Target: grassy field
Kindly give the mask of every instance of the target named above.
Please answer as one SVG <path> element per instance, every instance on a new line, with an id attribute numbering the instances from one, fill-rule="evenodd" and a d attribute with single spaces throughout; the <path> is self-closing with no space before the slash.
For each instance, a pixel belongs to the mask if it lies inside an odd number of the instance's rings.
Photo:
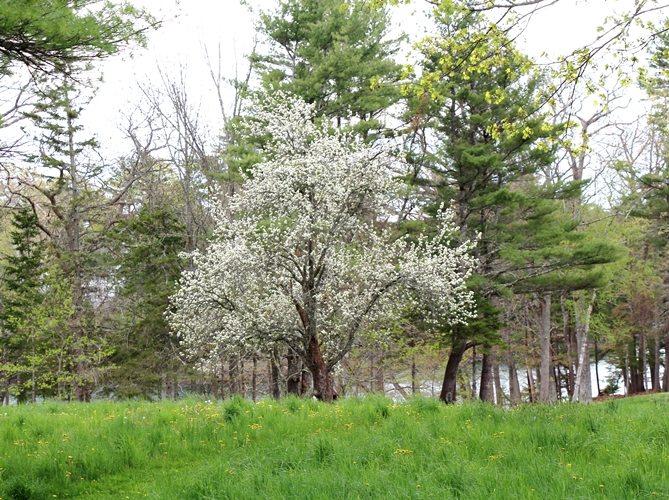
<path id="1" fill-rule="evenodd" d="M 0 499 L 5 500 L 69 498 L 92 499 L 204 499 L 283 498 L 320 499 L 332 498 L 591 499 L 669 498 L 669 395 L 663 394 L 589 405 L 523 406 L 509 411 L 477 403 L 446 407 L 433 400 L 418 398 L 401 405 L 380 397 L 345 400 L 329 405 L 301 399 L 267 400 L 254 404 L 238 398 L 219 404 L 195 400 L 154 403 L 128 402 L 81 404 L 52 403 L 0 408 Z"/>

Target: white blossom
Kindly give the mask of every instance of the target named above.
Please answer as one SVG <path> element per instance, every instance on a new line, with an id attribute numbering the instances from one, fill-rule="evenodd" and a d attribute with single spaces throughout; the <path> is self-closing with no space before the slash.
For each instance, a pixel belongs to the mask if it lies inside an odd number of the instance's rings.
<path id="1" fill-rule="evenodd" d="M 359 333 L 385 317 L 396 313 L 408 303 L 423 312 L 426 322 L 465 323 L 473 314 L 472 294 L 464 284 L 474 265 L 468 254 L 471 244 L 449 245 L 448 237 L 455 229 L 449 220 L 450 211 L 442 212 L 440 229 L 435 238 L 422 237 L 411 244 L 407 238 L 394 238 L 391 230 L 376 227 L 389 218 L 394 194 L 400 188 L 388 177 L 389 166 L 398 160 L 382 150 L 372 148 L 313 122 L 314 107 L 288 94 L 279 94 L 253 109 L 254 122 L 249 132 L 256 136 L 271 137 L 265 152 L 267 160 L 257 165 L 239 193 L 215 213 L 216 232 L 205 253 L 193 253 L 194 270 L 183 273 L 177 293 L 172 298 L 174 309 L 168 318 L 186 350 L 209 344 L 213 353 L 222 346 L 269 346 L 279 342 L 290 346 L 314 369 L 310 341 L 315 341 L 329 372 L 352 347 Z"/>

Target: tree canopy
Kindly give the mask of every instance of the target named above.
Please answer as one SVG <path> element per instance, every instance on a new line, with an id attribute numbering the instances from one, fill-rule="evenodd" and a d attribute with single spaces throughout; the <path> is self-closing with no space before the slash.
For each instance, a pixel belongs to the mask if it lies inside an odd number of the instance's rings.
<path id="1" fill-rule="evenodd" d="M 113 55 L 129 44 L 144 42 L 147 31 L 159 24 L 145 10 L 137 8 L 126 2 L 120 4 L 101 0 L 5 0 L 0 5 L 0 72 L 8 74 L 17 66 L 23 66 L 33 72 L 43 73 L 58 72 L 70 72 L 73 67 Z"/>

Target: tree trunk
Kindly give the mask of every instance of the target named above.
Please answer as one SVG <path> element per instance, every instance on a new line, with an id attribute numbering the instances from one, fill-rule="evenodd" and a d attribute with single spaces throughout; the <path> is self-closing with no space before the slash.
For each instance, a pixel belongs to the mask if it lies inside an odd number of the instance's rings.
<path id="1" fill-rule="evenodd" d="M 528 383 L 528 387 L 530 402 L 534 403 L 536 400 L 536 391 L 533 374 L 532 375 L 532 370 L 529 363 L 529 357 L 526 353 L 526 375 Z"/>
<path id="2" fill-rule="evenodd" d="M 331 402 L 336 398 L 336 394 L 332 385 L 317 339 L 312 336 L 309 341 L 307 354 L 308 358 L 308 366 L 313 378 L 314 391 L 313 392 L 315 397 L 325 402 Z"/>
<path id="3" fill-rule="evenodd" d="M 474 345 L 472 349 L 472 370 L 471 385 L 472 383 L 471 390 L 471 397 L 473 401 L 476 397 L 477 388 L 476 385 L 476 346 Z"/>
<path id="4" fill-rule="evenodd" d="M 646 336 L 644 326 L 642 329 L 640 336 L 639 350 L 640 370 L 641 378 L 643 386 L 643 391 L 647 393 L 648 392 L 647 369 L 647 347 Z"/>
<path id="5" fill-rule="evenodd" d="M 492 362 L 493 376 L 495 391 L 495 401 L 498 406 L 503 406 L 503 395 L 501 383 L 499 364 L 498 359 L 499 347 L 495 346 L 493 349 L 493 358 Z"/>
<path id="6" fill-rule="evenodd" d="M 561 387 L 560 372 L 559 365 L 553 365 L 553 371 L 552 369 L 555 391 L 555 400 L 559 402 L 562 398 L 561 393 Z"/>
<path id="7" fill-rule="evenodd" d="M 217 401 L 218 399 L 219 401 L 219 394 L 218 377 L 217 370 L 215 369 L 213 374 L 212 381 L 212 391 L 213 399 Z"/>
<path id="8" fill-rule="evenodd" d="M 493 357 L 492 353 L 484 353 L 482 361 L 482 365 L 479 397 L 483 401 L 490 402 L 494 402 L 494 399 L 492 383 L 492 365 Z"/>
<path id="9" fill-rule="evenodd" d="M 652 385 L 652 390 L 657 393 L 661 391 L 660 380 L 660 336 L 659 331 L 654 335 L 653 342 L 653 350 L 652 363 L 651 367 Z"/>
<path id="10" fill-rule="evenodd" d="M 385 394 L 385 380 L 384 365 L 383 352 L 380 352 L 376 364 L 376 368 L 374 380 L 374 392 L 382 394 Z"/>
<path id="11" fill-rule="evenodd" d="M 287 356 L 287 393 L 299 396 L 301 395 L 301 363 L 299 357 L 293 350 L 289 348 Z"/>
<path id="12" fill-rule="evenodd" d="M 269 375 L 270 394 L 272 398 L 277 399 L 281 398 L 280 379 L 279 356 L 278 350 L 275 346 L 270 356 L 269 363 Z"/>
<path id="13" fill-rule="evenodd" d="M 664 365 L 663 386 L 663 392 L 669 392 L 669 333 L 667 333 L 665 337 L 665 361 Z"/>
<path id="14" fill-rule="evenodd" d="M 589 292 L 585 291 L 581 291 L 575 293 L 576 297 L 574 302 L 576 329 L 578 360 L 578 366 L 574 391 L 574 400 L 581 402 L 592 402 L 592 391 L 590 369 L 589 346 L 588 336 L 590 319 L 594 302 L 596 295 L 596 291 Z"/>
<path id="15" fill-rule="evenodd" d="M 596 340 L 594 340 L 594 344 L 595 364 L 595 370 L 597 389 L 598 396 L 602 396 L 602 393 L 600 385 L 600 380 L 598 367 L 599 359 L 598 349 L 598 345 Z"/>
<path id="16" fill-rule="evenodd" d="M 514 405 L 519 404 L 521 399 L 520 390 L 520 384 L 518 379 L 518 375 L 514 357 L 510 345 L 510 334 L 508 328 L 502 328 L 501 332 L 502 338 L 507 345 L 507 348 L 505 352 L 505 358 L 508 369 L 509 383 L 509 397 L 510 403 Z"/>
<path id="17" fill-rule="evenodd" d="M 637 393 L 641 391 L 640 387 L 641 387 L 638 367 L 637 346 L 636 336 L 635 336 L 632 343 L 629 347 L 628 351 L 629 363 L 630 380 L 629 389 L 629 393 L 633 394 Z"/>
<path id="18" fill-rule="evenodd" d="M 456 389 L 458 368 L 465 352 L 469 348 L 473 346 L 472 345 L 463 340 L 461 341 L 455 341 L 451 350 L 445 371 L 443 384 L 439 399 L 446 403 L 453 403 L 456 399 Z"/>
<path id="19" fill-rule="evenodd" d="M 231 395 L 240 394 L 241 392 L 240 375 L 239 356 L 234 355 L 229 358 L 228 368 L 230 383 L 230 389 Z"/>
<path id="20" fill-rule="evenodd" d="M 254 353 L 252 359 L 252 386 L 251 391 L 252 401 L 255 402 L 257 398 L 257 354 Z"/>
<path id="21" fill-rule="evenodd" d="M 629 346 L 627 343 L 625 346 L 625 357 L 623 373 L 624 389 L 625 387 L 624 395 L 626 396 L 630 394 L 631 386 L 631 379 L 629 367 L 630 367 L 629 362 Z"/>
<path id="22" fill-rule="evenodd" d="M 572 400 L 574 396 L 575 376 L 575 363 L 573 353 L 573 338 L 570 320 L 569 313 L 565 305 L 565 298 L 563 294 L 561 297 L 561 305 L 563 321 L 563 334 L 567 348 L 567 394 L 569 399 Z"/>
<path id="23" fill-rule="evenodd" d="M 551 331 L 550 315 L 551 311 L 551 294 L 547 293 L 543 296 L 542 311 L 542 318 L 541 327 L 539 335 L 541 352 L 540 367 L 540 372 L 539 401 L 547 403 L 552 401 L 551 394 L 552 394 L 550 376 L 552 366 L 551 345 L 551 339 L 550 335 Z"/>

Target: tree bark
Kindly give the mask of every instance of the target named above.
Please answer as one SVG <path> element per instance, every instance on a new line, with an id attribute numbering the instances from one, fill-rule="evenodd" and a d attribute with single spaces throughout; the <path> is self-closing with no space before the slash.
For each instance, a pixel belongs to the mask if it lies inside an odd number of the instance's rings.
<path id="1" fill-rule="evenodd" d="M 508 368 L 509 384 L 509 397 L 510 403 L 514 405 L 519 404 L 521 399 L 520 390 L 520 384 L 518 379 L 518 375 L 514 357 L 510 345 L 510 336 L 509 329 L 505 327 L 501 331 L 502 340 L 507 344 L 507 348 L 505 352 L 505 360 Z"/>
<path id="2" fill-rule="evenodd" d="M 598 349 L 598 345 L 596 340 L 594 340 L 594 344 L 595 364 L 595 371 L 597 390 L 598 396 L 602 395 L 601 387 L 600 386 L 600 380 L 598 367 L 599 359 Z"/>
<path id="3" fill-rule="evenodd" d="M 415 354 L 412 354 L 411 369 L 411 390 L 414 395 L 417 393 L 416 374 L 416 361 Z"/>
<path id="4" fill-rule="evenodd" d="M 629 389 L 629 393 L 633 394 L 637 393 L 641 391 L 641 386 L 638 367 L 637 344 L 636 335 L 628 349 L 629 365 L 630 378 Z"/>
<path id="5" fill-rule="evenodd" d="M 315 397 L 325 402 L 331 402 L 337 397 L 333 387 L 316 338 L 311 337 L 309 341 L 307 352 L 308 360 L 308 367 L 313 377 L 314 393 Z"/>
<path id="6" fill-rule="evenodd" d="M 287 393 L 299 396 L 301 395 L 301 363 L 299 357 L 293 350 L 289 348 L 286 358 L 287 358 Z"/>
<path id="7" fill-rule="evenodd" d="M 270 392 L 271 397 L 275 399 L 279 399 L 281 397 L 280 380 L 279 357 L 278 350 L 276 347 L 272 350 L 269 361 L 270 374 L 269 378 Z"/>
<path id="8" fill-rule="evenodd" d="M 257 398 L 257 354 L 254 353 L 252 359 L 252 386 L 251 391 L 252 401 L 255 402 Z"/>
<path id="9" fill-rule="evenodd" d="M 385 386 L 384 359 L 383 352 L 380 352 L 378 357 L 376 361 L 376 367 L 374 381 L 374 392 L 382 394 L 385 394 Z"/>
<path id="10" fill-rule="evenodd" d="M 665 361 L 664 365 L 663 384 L 663 392 L 669 392 L 669 333 L 667 333 L 665 337 Z"/>
<path id="11" fill-rule="evenodd" d="M 541 352 L 540 367 L 540 372 L 539 401 L 546 403 L 553 401 L 552 396 L 550 375 L 552 370 L 551 341 L 550 335 L 551 331 L 550 315 L 551 309 L 551 294 L 547 293 L 543 295 L 542 310 L 542 319 L 540 332 L 539 336 Z"/>
<path id="12" fill-rule="evenodd" d="M 493 372 L 493 376 L 495 391 L 495 401 L 498 406 L 503 406 L 503 393 L 501 383 L 499 364 L 498 359 L 499 349 L 498 345 L 493 348 L 493 359 L 492 364 Z"/>
<path id="13" fill-rule="evenodd" d="M 661 331 L 657 330 L 653 339 L 653 372 L 652 370 L 653 378 L 653 392 L 659 392 L 662 390 L 660 386 L 660 332 Z"/>
<path id="14" fill-rule="evenodd" d="M 462 340 L 459 341 L 455 341 L 451 350 L 445 371 L 443 384 L 439 399 L 446 403 L 453 403 L 456 399 L 456 389 L 458 368 L 467 349 L 474 345 Z"/>
<path id="15" fill-rule="evenodd" d="M 647 371 L 647 347 L 645 331 L 643 325 L 639 339 L 639 363 L 640 377 L 642 386 L 642 390 L 647 393 L 648 392 Z"/>
<path id="16" fill-rule="evenodd" d="M 239 356 L 234 355 L 230 357 L 228 365 L 228 369 L 230 382 L 230 389 L 231 395 L 240 394 L 241 392 L 240 375 Z"/>
<path id="17" fill-rule="evenodd" d="M 218 370 L 214 370 L 213 376 L 212 379 L 212 389 L 213 399 L 215 400 L 219 400 L 218 376 L 216 372 Z"/>
<path id="18" fill-rule="evenodd" d="M 484 353 L 482 361 L 482 365 L 479 397 L 483 401 L 490 402 L 494 402 L 494 398 L 492 384 L 492 365 L 493 357 L 492 353 Z"/>
<path id="19" fill-rule="evenodd" d="M 576 292 L 574 304 L 575 314 L 578 360 L 578 364 L 574 392 L 574 400 L 581 402 L 592 402 L 592 394 L 589 351 L 589 341 L 588 337 L 590 318 L 594 302 L 596 295 L 596 291 L 589 292 L 585 291 Z"/>
<path id="20" fill-rule="evenodd" d="M 573 353 L 573 338 L 570 320 L 569 313 L 565 305 L 565 296 L 561 295 L 561 304 L 563 323 L 563 334 L 567 348 L 567 392 L 568 397 L 571 401 L 574 397 L 575 375 L 575 363 Z"/>

